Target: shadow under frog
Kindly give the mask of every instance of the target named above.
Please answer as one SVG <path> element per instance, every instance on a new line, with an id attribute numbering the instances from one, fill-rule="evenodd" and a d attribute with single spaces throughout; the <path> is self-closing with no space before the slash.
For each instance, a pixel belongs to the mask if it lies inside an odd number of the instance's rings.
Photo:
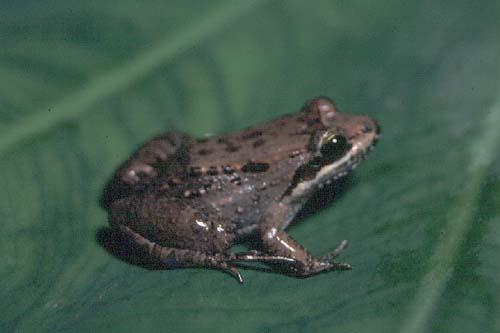
<path id="1" fill-rule="evenodd" d="M 284 231 L 292 221 L 301 219 L 328 204 L 345 189 L 347 175 L 372 149 L 378 138 L 380 131 L 378 124 L 368 117 L 340 113 L 329 98 L 320 97 L 308 101 L 298 113 L 283 116 L 272 121 L 240 132 L 197 139 L 181 133 L 170 132 L 148 141 L 118 168 L 104 191 L 101 204 L 109 213 L 110 229 L 101 229 L 97 235 L 98 242 L 114 255 L 128 262 L 150 269 L 161 269 L 185 267 L 203 267 L 222 270 L 243 281 L 237 267 L 256 262 L 266 264 L 271 271 L 298 277 L 308 277 L 322 272 L 351 269 L 351 265 L 334 261 L 348 243 L 343 240 L 335 250 L 319 258 L 313 256 L 301 245 Z M 254 250 L 246 252 L 230 252 L 230 248 L 239 242 Z"/>

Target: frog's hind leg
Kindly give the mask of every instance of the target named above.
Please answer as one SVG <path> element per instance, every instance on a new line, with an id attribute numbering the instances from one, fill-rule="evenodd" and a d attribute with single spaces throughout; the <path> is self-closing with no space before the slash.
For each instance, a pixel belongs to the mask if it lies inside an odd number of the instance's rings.
<path id="1" fill-rule="evenodd" d="M 117 170 L 107 185 L 101 198 L 101 205 L 106 208 L 110 206 L 112 202 L 119 198 L 124 197 L 141 188 L 146 186 L 159 176 L 167 174 L 182 175 L 185 171 L 189 143 L 191 139 L 186 135 L 181 133 L 169 132 L 148 141 L 142 146 L 126 161 Z"/>
<path id="2" fill-rule="evenodd" d="M 122 182 L 131 185 L 135 185 L 141 182 L 146 182 L 162 173 L 163 169 L 168 168 L 183 168 L 188 156 L 186 156 L 190 138 L 185 134 L 169 132 L 163 135 L 158 136 L 148 141 L 135 152 L 122 166 L 114 175 L 118 182 Z"/>
<path id="3" fill-rule="evenodd" d="M 128 227 L 126 226 L 120 226 L 120 231 L 132 240 L 136 244 L 145 251 L 155 260 L 161 263 L 168 268 L 206 267 L 221 270 L 233 276 L 241 283 L 243 282 L 242 276 L 237 269 L 229 264 L 231 255 L 219 254 L 207 254 L 197 251 L 185 249 L 163 247 L 145 238 Z"/>

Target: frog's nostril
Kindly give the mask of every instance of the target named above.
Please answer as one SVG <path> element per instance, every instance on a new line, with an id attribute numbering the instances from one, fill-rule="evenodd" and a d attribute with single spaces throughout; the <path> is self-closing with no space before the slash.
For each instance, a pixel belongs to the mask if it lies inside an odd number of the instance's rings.
<path id="1" fill-rule="evenodd" d="M 374 122 L 364 122 L 361 129 L 362 133 L 366 134 L 368 133 L 375 132 L 377 135 L 380 134 L 380 127 L 377 122 L 373 121 Z"/>
<path id="2" fill-rule="evenodd" d="M 374 127 L 372 123 L 368 122 L 364 122 L 361 127 L 361 129 L 362 133 L 367 134 L 365 133 L 369 133 L 373 131 L 373 127 Z"/>

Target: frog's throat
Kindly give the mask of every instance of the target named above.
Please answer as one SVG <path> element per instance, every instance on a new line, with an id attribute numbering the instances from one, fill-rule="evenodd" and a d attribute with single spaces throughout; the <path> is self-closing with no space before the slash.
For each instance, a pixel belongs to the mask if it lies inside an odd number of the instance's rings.
<path id="1" fill-rule="evenodd" d="M 334 163 L 326 165 L 318 171 L 313 179 L 298 183 L 295 188 L 291 191 L 290 195 L 286 197 L 284 201 L 293 201 L 298 198 L 303 198 L 326 184 L 329 184 L 333 181 L 345 176 L 356 167 L 359 162 L 374 148 L 374 142 L 368 146 L 363 145 L 360 141 L 352 146 L 348 153 Z"/>

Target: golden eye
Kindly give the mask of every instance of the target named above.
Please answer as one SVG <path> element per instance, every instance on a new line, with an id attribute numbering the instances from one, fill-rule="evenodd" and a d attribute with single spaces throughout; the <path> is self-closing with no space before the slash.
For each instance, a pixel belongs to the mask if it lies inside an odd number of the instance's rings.
<path id="1" fill-rule="evenodd" d="M 320 151 L 322 158 L 329 162 L 333 162 L 343 156 L 349 150 L 350 146 L 345 136 L 337 134 L 332 134 L 327 136 L 325 140 L 320 149 Z"/>

